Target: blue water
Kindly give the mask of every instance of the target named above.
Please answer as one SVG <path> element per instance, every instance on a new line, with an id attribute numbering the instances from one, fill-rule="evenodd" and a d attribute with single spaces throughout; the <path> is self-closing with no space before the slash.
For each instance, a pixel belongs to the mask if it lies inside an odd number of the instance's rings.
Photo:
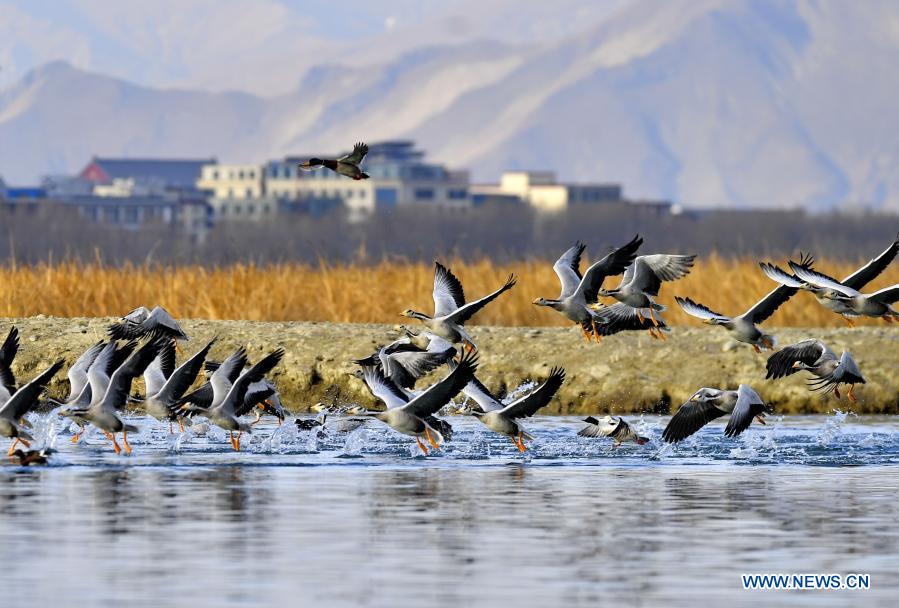
<path id="1" fill-rule="evenodd" d="M 656 442 L 666 419 L 631 417 L 640 432 L 654 439 L 649 445 L 614 448 L 609 441 L 576 437 L 578 418 L 535 418 L 526 423 L 536 440 L 523 456 L 509 440 L 491 434 L 473 420 L 449 417 L 457 432 L 444 449 L 424 458 L 410 438 L 397 435 L 374 421 L 350 434 L 297 432 L 293 425 L 262 424 L 235 454 L 222 433 L 212 428 L 205 436 L 168 437 L 167 426 L 135 416 L 143 432 L 131 438 L 133 456 L 115 456 L 108 441 L 94 433 L 75 446 L 67 423 L 52 417 L 32 417 L 35 435 L 60 450 L 46 468 L 0 467 L 0 544 L 2 605 L 154 606 L 445 605 L 474 606 L 639 605 L 696 606 L 698 602 L 727 602 L 732 605 L 893 606 L 899 593 L 899 426 L 896 418 L 838 415 L 774 417 L 735 440 L 723 438 L 723 423 L 714 423 L 676 448 Z M 872 587 L 869 591 L 743 591 L 739 574 L 783 572 L 869 573 Z"/>

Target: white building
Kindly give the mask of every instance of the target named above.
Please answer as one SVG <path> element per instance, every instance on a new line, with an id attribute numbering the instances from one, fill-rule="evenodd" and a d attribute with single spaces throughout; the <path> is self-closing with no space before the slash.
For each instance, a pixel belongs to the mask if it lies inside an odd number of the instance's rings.
<path id="1" fill-rule="evenodd" d="M 551 171 L 516 171 L 503 173 L 499 184 L 476 185 L 470 186 L 471 194 L 474 199 L 495 197 L 514 196 L 542 211 L 551 212 L 562 211 L 572 204 L 617 202 L 622 201 L 621 185 L 615 184 L 561 184 L 557 182 L 555 173 Z"/>

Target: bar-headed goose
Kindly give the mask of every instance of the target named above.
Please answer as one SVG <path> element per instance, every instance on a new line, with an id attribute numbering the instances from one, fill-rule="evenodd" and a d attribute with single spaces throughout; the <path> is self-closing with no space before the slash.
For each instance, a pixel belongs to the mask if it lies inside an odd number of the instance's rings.
<path id="1" fill-rule="evenodd" d="M 2 345 L 0 345 L 0 403 L 4 402 L 16 391 L 16 385 L 15 376 L 11 367 L 19 347 L 19 331 L 14 325 L 9 331 Z"/>
<path id="2" fill-rule="evenodd" d="M 175 355 L 174 342 L 168 341 L 154 360 L 144 373 L 146 396 L 141 403 L 148 414 L 158 420 L 169 423 L 169 432 L 173 432 L 173 423 L 177 421 L 183 433 L 183 413 L 179 405 L 179 401 L 196 379 L 202 368 L 207 355 L 214 343 L 214 338 L 180 366 L 175 368 Z"/>
<path id="3" fill-rule="evenodd" d="M 810 372 L 816 379 L 808 383 L 812 390 L 820 390 L 826 393 L 833 391 L 836 397 L 840 399 L 839 384 L 848 385 L 847 397 L 850 402 L 856 403 L 857 401 L 853 394 L 854 385 L 866 382 L 852 355 L 844 350 L 839 358 L 823 341 L 815 339 L 808 339 L 785 347 L 769 357 L 766 365 L 767 371 L 766 379 L 775 379 L 785 377 L 802 370 Z"/>
<path id="4" fill-rule="evenodd" d="M 832 300 L 846 307 L 849 315 L 880 318 L 889 323 L 899 319 L 899 313 L 892 306 L 899 298 L 899 283 L 869 294 L 864 294 L 811 267 L 798 265 L 791 261 L 789 264 L 795 275 L 805 282 L 821 290 L 815 294 L 825 299 Z"/>
<path id="5" fill-rule="evenodd" d="M 690 436 L 714 419 L 729 414 L 730 418 L 725 429 L 725 437 L 736 437 L 748 428 L 755 417 L 760 424 L 764 424 L 764 414 L 772 412 L 770 408 L 753 389 L 741 383 L 737 390 L 722 390 L 710 388 L 701 388 L 685 403 L 681 406 L 669 422 L 662 434 L 662 440 L 671 443 L 678 442 Z"/>
<path id="6" fill-rule="evenodd" d="M 430 316 L 423 313 L 408 309 L 399 314 L 403 316 L 419 320 L 434 334 L 454 344 L 460 343 L 475 351 L 476 347 L 464 327 L 465 322 L 504 292 L 512 288 L 516 282 L 514 275 L 510 275 L 505 284 L 494 292 L 475 301 L 466 304 L 464 291 L 461 283 L 450 270 L 435 261 L 435 272 L 433 289 L 434 315 Z"/>
<path id="7" fill-rule="evenodd" d="M 639 320 L 643 317 L 641 310 L 647 310 L 651 320 L 656 321 L 654 311 L 663 312 L 665 307 L 655 302 L 654 298 L 658 296 L 663 281 L 673 281 L 688 275 L 697 256 L 692 255 L 655 254 L 638 256 L 626 270 L 618 287 L 610 290 L 599 289 L 598 295 L 606 297 L 613 297 L 621 303 L 635 309 Z"/>
<path id="8" fill-rule="evenodd" d="M 125 340 L 162 337 L 168 337 L 178 340 L 189 340 L 189 338 L 175 319 L 163 307 L 157 306 L 150 310 L 145 307 L 138 307 L 123 317 L 121 322 L 113 324 L 107 329 L 111 338 L 118 340 Z"/>
<path id="9" fill-rule="evenodd" d="M 33 438 L 22 425 L 22 419 L 37 403 L 40 396 L 50 381 L 64 365 L 64 360 L 59 360 L 13 393 L 0 404 L 0 435 L 14 439 L 8 454 L 11 456 L 19 442 L 28 447 Z"/>
<path id="10" fill-rule="evenodd" d="M 580 327 L 585 340 L 589 342 L 592 338 L 598 342 L 601 335 L 597 328 L 598 317 L 589 306 L 597 302 L 597 295 L 606 277 L 621 274 L 633 261 L 637 251 L 643 242 L 638 234 L 630 242 L 608 254 L 590 266 L 582 276 L 579 269 L 581 258 L 586 246 L 579 242 L 562 254 L 552 267 L 561 284 L 561 291 L 557 299 L 538 298 L 532 304 L 552 308 Z"/>

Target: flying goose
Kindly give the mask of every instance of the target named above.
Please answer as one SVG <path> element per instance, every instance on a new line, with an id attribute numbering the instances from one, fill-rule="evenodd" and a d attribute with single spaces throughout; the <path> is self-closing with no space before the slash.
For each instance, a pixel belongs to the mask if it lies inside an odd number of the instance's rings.
<path id="1" fill-rule="evenodd" d="M 821 390 L 826 393 L 832 391 L 840 399 L 839 384 L 845 384 L 849 386 L 847 397 L 851 403 L 858 403 L 853 394 L 854 384 L 864 384 L 865 380 L 851 354 L 844 350 L 839 358 L 825 343 L 816 339 L 808 339 L 785 347 L 771 356 L 766 363 L 767 372 L 766 379 L 775 379 L 788 376 L 801 370 L 809 371 L 816 379 L 808 383 L 812 390 Z"/>
<path id="2" fill-rule="evenodd" d="M 16 383 L 14 374 L 11 367 L 19 347 L 19 331 L 14 325 L 9 331 L 2 345 L 0 345 L 0 403 L 4 402 L 16 391 Z"/>
<path id="3" fill-rule="evenodd" d="M 351 178 L 357 180 L 368 179 L 370 176 L 362 171 L 359 166 L 370 149 L 366 144 L 360 142 L 355 144 L 352 152 L 337 159 L 327 159 L 313 158 L 298 165 L 300 169 L 310 171 L 322 166 L 337 173 Z"/>
<path id="4" fill-rule="evenodd" d="M 494 292 L 475 301 L 466 304 L 462 284 L 448 269 L 436 261 L 433 291 L 435 310 L 433 317 L 407 308 L 400 316 L 419 319 L 431 333 L 454 344 L 461 343 L 473 351 L 477 349 L 463 326 L 471 317 L 504 292 L 512 288 L 516 282 L 514 275 L 510 275 L 505 284 Z"/>
<path id="5" fill-rule="evenodd" d="M 279 427 L 286 418 L 287 413 L 281 401 L 280 394 L 274 382 L 268 378 L 264 378 L 256 382 L 251 383 L 247 391 L 244 406 L 238 416 L 254 411 L 256 419 L 251 423 L 251 427 L 259 422 L 263 414 L 275 417 Z M 205 368 L 207 372 L 214 373 L 221 364 L 215 361 L 206 361 Z M 267 394 L 260 401 L 260 395 L 263 391 Z"/>
<path id="6" fill-rule="evenodd" d="M 178 340 L 189 340 L 189 338 L 175 319 L 163 307 L 157 306 L 151 310 L 144 307 L 138 307 L 123 317 L 121 322 L 113 324 L 107 329 L 111 338 L 118 340 L 126 340 L 146 338 L 169 337 Z"/>
<path id="7" fill-rule="evenodd" d="M 411 399 L 392 382 L 383 375 L 378 367 L 373 365 L 363 366 L 363 372 L 366 383 L 374 395 L 384 402 L 388 409 L 381 411 L 356 411 L 352 413 L 365 417 L 373 417 L 383 422 L 398 432 L 415 438 L 418 446 L 424 454 L 428 455 L 428 448 L 421 442 L 423 436 L 435 450 L 442 443 L 444 438 L 438 430 L 428 423 L 428 418 L 433 416 L 457 394 L 470 380 L 477 368 L 477 356 L 470 351 L 462 356 L 457 366 L 445 377 L 418 395 Z"/>
<path id="8" fill-rule="evenodd" d="M 589 306 L 597 302 L 597 295 L 606 277 L 621 274 L 632 263 L 643 240 L 637 234 L 632 240 L 623 246 L 614 250 L 590 266 L 582 276 L 579 269 L 581 258 L 586 246 L 580 241 L 563 253 L 553 266 L 561 285 L 560 296 L 556 299 L 538 298 L 533 301 L 534 305 L 552 308 L 579 326 L 586 341 L 590 343 L 591 337 L 598 343 L 601 339 L 601 334 L 597 327 L 598 319 Z"/>
<path id="9" fill-rule="evenodd" d="M 83 353 L 68 370 L 67 375 L 69 382 L 69 390 L 68 395 L 62 403 L 65 405 L 81 405 L 88 406 L 91 400 L 91 390 L 88 373 L 91 366 L 105 347 L 105 342 L 101 340 L 87 348 Z"/>
<path id="10" fill-rule="evenodd" d="M 240 375 L 246 364 L 247 360 L 245 347 L 239 347 L 223 362 L 216 367 L 213 362 L 208 362 L 207 372 L 212 371 L 207 381 L 197 389 L 179 399 L 177 404 L 185 415 L 189 417 L 221 404 L 234 383 Z M 216 368 L 210 371 L 211 366 Z"/>
<path id="11" fill-rule="evenodd" d="M 168 341 L 162 348 L 157 356 L 144 372 L 146 395 L 142 402 L 143 407 L 147 414 L 161 421 L 168 421 L 170 434 L 173 430 L 173 422 L 178 422 L 180 430 L 184 431 L 183 420 L 184 416 L 179 406 L 179 400 L 195 381 L 203 366 L 206 356 L 215 342 L 215 337 L 175 370 L 175 362 L 174 341 Z"/>
<path id="12" fill-rule="evenodd" d="M 545 407 L 560 388 L 565 378 L 565 372 L 563 368 L 555 367 L 551 369 L 549 377 L 538 387 L 526 395 L 506 405 L 502 404 L 481 382 L 474 378 L 461 390 L 478 404 L 479 409 L 469 409 L 470 413 L 489 429 L 499 434 L 510 437 L 520 452 L 527 451 L 522 439 L 534 440 L 532 436 L 525 431 L 518 422 L 518 419 L 534 416 L 540 408 Z"/>
<path id="13" fill-rule="evenodd" d="M 34 440 L 21 423 L 23 418 L 37 403 L 39 397 L 50 381 L 64 365 L 64 360 L 59 360 L 13 393 L 0 404 L 0 435 L 14 439 L 8 453 L 11 456 L 19 442 L 29 448 L 29 442 Z"/>
<path id="14" fill-rule="evenodd" d="M 413 389 L 417 380 L 450 360 L 456 353 L 456 349 L 450 344 L 437 336 L 430 334 L 428 346 L 423 348 L 413 343 L 413 336 L 410 332 L 406 337 L 397 340 L 385 346 L 379 347 L 377 351 L 365 358 L 353 361 L 359 365 L 379 365 L 383 374 L 403 389 Z"/>
<path id="15" fill-rule="evenodd" d="M 105 392 L 86 409 L 64 408 L 59 411 L 59 415 L 71 418 L 80 423 L 89 423 L 99 428 L 112 443 L 116 454 L 120 454 L 123 448 L 126 455 L 130 454 L 132 450 L 127 440 L 127 432 L 138 432 L 138 428 L 123 421 L 118 412 L 127 406 L 133 380 L 144 372 L 164 345 L 160 340 L 151 340 L 129 355 L 125 361 L 115 369 L 109 378 Z M 123 447 L 118 446 L 115 436 L 120 431 L 123 435 Z"/>
<path id="16" fill-rule="evenodd" d="M 589 305 L 596 318 L 598 335 L 605 336 L 613 335 L 623 331 L 637 331 L 646 330 L 653 339 L 666 340 L 665 333 L 671 331 L 659 313 L 650 319 L 643 315 L 639 314 L 639 310 L 620 302 L 616 303 L 610 306 L 600 303 Z"/>
<path id="17" fill-rule="evenodd" d="M 713 310 L 688 298 L 676 296 L 675 300 L 678 304 L 687 314 L 702 319 L 706 324 L 723 326 L 738 341 L 752 345 L 756 352 L 761 352 L 761 348 L 774 349 L 776 342 L 774 336 L 762 332 L 757 326 L 766 320 L 784 303 L 797 292 L 797 288 L 781 285 L 765 296 L 748 310 L 738 317 L 729 317 Z"/>
<path id="18" fill-rule="evenodd" d="M 808 283 L 786 272 L 774 264 L 762 263 L 761 267 L 767 276 L 776 282 L 812 292 L 822 306 L 840 315 L 850 327 L 854 326 L 851 316 L 859 316 L 853 310 L 850 304 L 843 299 L 838 297 L 834 290 Z M 893 261 L 899 251 L 899 235 L 895 240 L 880 254 L 842 280 L 839 284 L 854 290 L 860 290 L 871 281 L 881 274 Z M 810 257 L 801 261 L 799 265 L 811 267 L 813 261 Z"/>
<path id="19" fill-rule="evenodd" d="M 587 437 L 608 437 L 614 439 L 614 447 L 618 447 L 624 442 L 634 442 L 638 445 L 645 445 L 650 439 L 639 435 L 633 429 L 628 422 L 620 417 L 607 415 L 598 419 L 591 416 L 583 420 L 589 425 L 585 427 L 578 432 L 578 436 Z"/>
<path id="20" fill-rule="evenodd" d="M 790 261 L 789 265 L 791 269 L 798 278 L 819 290 L 816 294 L 825 299 L 832 300 L 845 306 L 848 311 L 842 314 L 880 318 L 889 323 L 899 319 L 899 313 L 892 306 L 899 298 L 899 283 L 869 294 L 864 294 L 809 266 L 803 266 Z"/>
<path id="21" fill-rule="evenodd" d="M 251 385 L 262 380 L 281 360 L 286 352 L 282 349 L 278 348 L 261 359 L 241 374 L 228 389 L 224 397 L 208 409 L 200 409 L 200 413 L 207 418 L 209 422 L 229 432 L 230 442 L 235 451 L 240 451 L 240 439 L 243 432 L 252 433 L 252 426 L 239 417 L 248 410 L 245 405 L 248 391 Z M 219 369 L 214 372 L 211 381 L 214 390 L 221 390 L 223 384 L 216 378 L 216 374 L 230 363 L 227 359 Z M 260 401 L 270 397 L 274 392 L 270 389 L 266 389 L 256 393 L 256 398 Z M 195 404 L 190 403 L 186 405 L 190 409 L 198 409 Z M 250 410 L 255 404 L 249 406 Z"/>
<path id="22" fill-rule="evenodd" d="M 764 424 L 764 413 L 770 413 L 771 409 L 752 388 L 741 383 L 737 390 L 722 390 L 710 388 L 701 388 L 685 403 L 681 406 L 663 431 L 662 438 L 665 442 L 672 443 L 678 442 L 693 434 L 712 420 L 725 415 L 731 414 L 725 430 L 725 437 L 736 437 L 748 428 L 754 417 L 760 424 Z"/>
<path id="23" fill-rule="evenodd" d="M 598 296 L 612 297 L 621 303 L 636 309 L 637 319 L 642 319 L 641 309 L 646 309 L 652 321 L 657 322 L 654 311 L 663 312 L 666 308 L 653 300 L 658 295 L 662 281 L 673 281 L 688 275 L 697 256 L 692 255 L 655 254 L 638 256 L 626 270 L 618 287 L 610 290 L 599 289 Z"/>

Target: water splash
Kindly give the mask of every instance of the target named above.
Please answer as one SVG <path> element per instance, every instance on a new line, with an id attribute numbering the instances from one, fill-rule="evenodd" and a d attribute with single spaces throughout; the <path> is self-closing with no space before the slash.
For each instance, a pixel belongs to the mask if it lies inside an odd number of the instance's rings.
<path id="1" fill-rule="evenodd" d="M 838 409 L 833 409 L 834 415 L 826 420 L 823 428 L 817 436 L 816 440 L 818 445 L 824 447 L 828 446 L 840 438 L 843 432 L 842 427 L 849 415 L 855 415 L 850 412 L 844 412 Z"/>

